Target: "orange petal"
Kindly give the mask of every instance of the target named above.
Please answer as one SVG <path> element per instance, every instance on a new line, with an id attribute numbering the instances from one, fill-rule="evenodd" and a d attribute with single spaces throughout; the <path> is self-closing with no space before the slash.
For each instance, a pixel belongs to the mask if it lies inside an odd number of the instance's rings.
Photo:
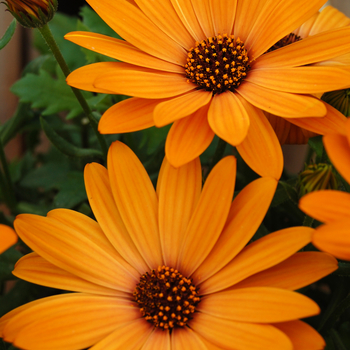
<path id="1" fill-rule="evenodd" d="M 288 118 L 317 117 L 321 117 L 326 115 L 326 108 L 323 102 L 316 98 L 311 96 L 294 94 L 271 90 L 244 80 L 237 90 L 238 93 L 253 105 L 275 115 Z"/>
<path id="2" fill-rule="evenodd" d="M 213 169 L 209 175 L 204 185 L 200 198 L 187 229 L 181 250 L 177 267 L 185 276 L 190 276 L 203 261 L 209 253 L 215 244 L 225 224 L 232 200 L 235 182 L 236 170 L 236 160 L 232 155 L 221 160 Z"/>
<path id="3" fill-rule="evenodd" d="M 323 190 L 310 193 L 306 195 L 301 198 L 299 204 L 299 208 L 305 212 L 308 215 L 319 221 L 326 223 L 329 223 L 341 220 L 346 218 L 349 216 L 350 208 L 350 194 L 348 193 L 332 190 Z"/>
<path id="4" fill-rule="evenodd" d="M 166 140 L 165 151 L 167 159 L 173 166 L 178 167 L 183 165 L 194 159 L 203 153 L 213 140 L 214 134 L 209 125 L 207 119 L 208 106 L 206 106 L 201 108 L 191 115 L 175 122 L 172 126 L 169 132 Z"/>
<path id="5" fill-rule="evenodd" d="M 104 235 L 97 223 L 82 214 L 65 209 L 57 209 L 51 212 L 51 217 L 45 217 L 29 214 L 22 214 L 18 215 L 14 223 L 16 231 L 23 241 L 42 257 L 51 263 L 79 277 L 100 285 L 110 288 L 127 292 L 131 292 L 139 277 L 137 271 L 124 261 L 111 245 Z M 61 214 L 71 222 L 65 222 L 54 217 Z"/>
<path id="6" fill-rule="evenodd" d="M 324 0 L 310 0 L 306 3 L 292 0 L 267 0 L 264 4 L 246 41 L 247 47 L 250 47 L 249 55 L 251 60 L 254 60 L 265 52 L 279 40 L 291 32 L 314 14 L 324 4 Z"/>
<path id="7" fill-rule="evenodd" d="M 221 318 L 236 321 L 258 323 L 283 322 L 296 319 L 313 316 L 319 313 L 320 309 L 315 302 L 303 295 L 292 291 L 268 287 L 252 287 L 248 288 L 238 289 L 211 294 L 201 299 L 200 303 L 196 308 L 200 312 Z"/>
<path id="8" fill-rule="evenodd" d="M 116 140 L 110 147 L 107 160 L 109 177 L 113 195 L 122 219 L 135 245 L 143 258 L 151 269 L 163 265 L 158 228 L 158 200 L 152 183 L 146 171 L 141 163 L 134 153 L 125 145 Z"/>
<path id="9" fill-rule="evenodd" d="M 152 324 L 146 321 L 142 318 L 133 320 L 132 322 L 122 324 L 112 333 L 94 346 L 89 349 L 92 350 L 104 350 L 127 349 L 140 349 L 148 339 L 153 329 Z"/>
<path id="10" fill-rule="evenodd" d="M 35 253 L 30 253 L 19 260 L 16 264 L 13 274 L 17 277 L 33 283 L 49 287 L 71 291 L 102 295 L 117 296 L 130 298 L 130 294 L 105 287 L 101 286 L 78 277 L 50 263 Z"/>
<path id="11" fill-rule="evenodd" d="M 346 260 L 350 260 L 350 219 L 347 218 L 342 220 L 319 226 L 314 234 L 312 238 L 312 242 L 317 248 L 321 250 L 329 253 L 335 256 L 336 258 Z"/>
<path id="12" fill-rule="evenodd" d="M 179 95 L 192 90 L 197 86 L 191 83 L 188 83 L 184 75 L 153 70 L 149 69 L 130 65 L 126 63 L 117 62 L 114 69 L 99 76 L 94 80 L 93 85 L 98 89 L 107 89 L 115 93 L 144 98 L 155 99 L 171 97 Z"/>
<path id="13" fill-rule="evenodd" d="M 135 65 L 148 68 L 176 73 L 183 73 L 183 67 L 157 58 L 146 53 L 138 49 L 134 46 L 126 41 L 95 33 L 78 31 L 66 34 L 64 38 L 76 44 L 88 49 L 121 61 Z"/>
<path id="14" fill-rule="evenodd" d="M 102 116 L 99 122 L 99 126 L 98 127 L 101 134 L 111 134 L 132 132 L 142 130 L 154 126 L 153 113 L 154 109 L 162 100 L 151 100 L 134 97 L 120 102 L 109 108 Z"/>
<path id="15" fill-rule="evenodd" d="M 192 277 L 197 283 L 201 282 L 212 276 L 236 256 L 243 248 L 253 236 L 260 225 L 269 207 L 277 186 L 277 180 L 270 178 L 259 178 L 248 185 L 240 192 L 233 202 L 224 229 L 215 245 L 206 259 L 193 274 Z"/>
<path id="16" fill-rule="evenodd" d="M 279 91 L 304 94 L 311 94 L 322 93 L 326 91 L 338 90 L 349 87 L 350 73 L 347 69 L 329 66 L 307 66 L 309 67 L 277 68 L 252 69 L 245 80 L 266 88 Z"/>
<path id="17" fill-rule="evenodd" d="M 172 5 L 171 0 L 155 0 L 150 2 L 149 0 L 135 0 L 140 8 L 153 23 L 157 25 L 160 29 L 176 42 L 187 50 L 188 50 L 193 46 L 194 40 L 192 36 L 191 36 L 178 16 Z"/>
<path id="18" fill-rule="evenodd" d="M 307 227 L 293 227 L 281 230 L 270 234 L 250 244 L 246 247 L 227 265 L 213 276 L 200 285 L 201 294 L 207 294 L 222 290 L 231 286 L 254 274 L 271 267 L 283 261 L 307 244 L 311 241 L 311 237 L 314 230 Z"/>
<path id="19" fill-rule="evenodd" d="M 260 272 L 250 277 L 231 287 L 230 289 L 234 289 L 252 287 L 263 287 L 263 286 L 287 289 L 292 290 L 296 290 L 311 284 L 333 272 L 338 268 L 338 261 L 332 256 L 330 254 L 318 252 L 301 252 L 293 255 L 289 258 L 278 264 L 270 268 Z"/>
<path id="20" fill-rule="evenodd" d="M 184 328 L 174 328 L 171 335 L 171 349 L 174 350 L 195 349 L 198 350 L 208 350 L 204 343 L 203 342 L 197 334 L 191 328 L 187 327 L 182 327 Z"/>
<path id="21" fill-rule="evenodd" d="M 212 17 L 215 36 L 218 33 L 231 35 L 232 31 L 233 25 L 235 17 L 237 5 L 237 0 L 225 0 L 219 1 L 213 0 L 209 0 L 210 6 L 210 10 Z"/>
<path id="22" fill-rule="evenodd" d="M 193 90 L 188 93 L 174 98 L 164 102 L 159 103 L 154 110 L 154 121 L 157 127 L 161 127 L 194 113 L 199 109 L 204 106 L 208 104 L 212 98 L 212 93 L 204 90 Z"/>
<path id="23" fill-rule="evenodd" d="M 348 38 L 350 34 L 350 27 L 345 28 L 336 29 L 305 38 L 297 42 L 279 49 L 265 54 L 259 57 L 254 64 L 253 68 L 264 68 L 291 67 L 305 65 L 330 59 L 334 57 L 348 53 L 350 49 L 350 44 Z"/>
<path id="24" fill-rule="evenodd" d="M 183 65 L 186 59 L 186 53 L 184 49 L 156 26 L 140 9 L 123 0 L 115 0 L 112 2 L 102 2 L 99 0 L 88 0 L 88 2 L 104 21 L 124 39 L 141 50 L 146 52 L 151 55 L 175 64 Z"/>
<path id="25" fill-rule="evenodd" d="M 280 144 L 271 125 L 268 121 L 263 112 L 248 103 L 244 103 L 246 109 L 250 117 L 250 126 L 246 137 L 241 144 L 237 145 L 237 150 L 245 161 L 255 172 L 261 176 L 265 176 L 272 177 L 278 180 L 281 176 L 283 168 L 283 156 Z"/>
<path id="26" fill-rule="evenodd" d="M 193 8 L 196 14 L 198 20 L 201 26 L 206 37 L 211 37 L 217 34 L 214 29 L 211 13 L 211 11 L 210 0 L 191 0 Z"/>
<path id="27" fill-rule="evenodd" d="M 196 332 L 204 338 L 215 345 L 225 349 L 232 349 L 233 343 L 236 350 L 243 350 L 247 349 L 252 350 L 266 349 L 273 350 L 293 350 L 292 344 L 288 337 L 284 333 L 269 325 L 233 321 L 215 317 L 210 315 L 204 314 L 200 312 L 195 315 L 194 319 L 189 322 L 190 327 Z"/>
<path id="28" fill-rule="evenodd" d="M 179 17 L 184 25 L 195 40 L 200 42 L 206 38 L 206 37 L 199 23 L 191 2 L 187 0 L 171 0 L 173 6 Z M 192 46 L 195 46 L 195 41 Z"/>
<path id="29" fill-rule="evenodd" d="M 110 94 L 114 92 L 104 87 L 99 88 L 95 87 L 94 82 L 96 78 L 107 73 L 108 74 L 114 71 L 114 69 L 117 69 L 118 63 L 116 62 L 100 62 L 81 67 L 70 73 L 66 80 L 67 84 L 74 87 L 79 89 L 93 92 L 106 93 Z"/>
<path id="30" fill-rule="evenodd" d="M 244 104 L 245 100 L 240 95 L 232 93 L 231 91 L 227 91 L 224 93 L 215 95 L 212 100 L 208 113 L 208 121 L 210 126 L 215 133 L 217 135 L 231 145 L 235 146 L 241 143 L 247 135 L 250 123 L 250 119 Z"/>
<path id="31" fill-rule="evenodd" d="M 288 139 L 291 131 L 291 126 L 294 124 L 292 124 L 288 121 L 285 119 L 269 113 L 268 112 L 264 112 L 265 115 L 272 127 L 281 145 L 285 144 L 287 139 Z"/>
<path id="32" fill-rule="evenodd" d="M 140 274 L 144 274 L 149 268 L 141 256 L 129 234 L 122 219 L 113 197 L 111 187 L 109 181 L 107 169 L 96 163 L 87 164 L 84 171 L 84 175 L 86 190 L 91 208 L 104 233 L 117 251 L 131 266 L 135 267 Z"/>
<path id="33" fill-rule="evenodd" d="M 299 27 L 292 32 L 299 36 L 303 39 L 309 36 L 309 33 L 314 23 L 318 17 L 320 13 L 321 12 L 317 12 L 306 21 Z"/>
<path id="34" fill-rule="evenodd" d="M 185 236 L 185 232 L 198 202 L 201 191 L 202 184 L 201 167 L 199 157 L 194 160 L 179 168 L 173 168 L 165 158 L 162 165 L 162 169 L 159 176 L 159 183 L 157 189 L 159 200 L 159 229 L 164 261 L 166 266 L 177 266 L 177 262 L 181 245 Z"/>
<path id="35" fill-rule="evenodd" d="M 0 246 L 0 254 L 9 248 L 16 243 L 18 238 L 14 230 L 10 227 L 6 225 L 0 224 L 0 239 L 1 237 Z"/>
<path id="36" fill-rule="evenodd" d="M 328 134 L 323 137 L 323 142 L 328 155 L 333 164 L 345 180 L 350 184 L 350 147 L 348 138 L 346 136 L 339 134 Z"/>
<path id="37" fill-rule="evenodd" d="M 294 350 L 319 350 L 324 348 L 326 344 L 324 340 L 320 334 L 315 330 L 311 326 L 304 322 L 299 320 L 292 321 L 279 323 L 274 324 L 275 327 L 285 333 L 292 342 Z"/>
<path id="38" fill-rule="evenodd" d="M 345 124 L 347 118 L 341 113 L 329 104 L 324 102 L 324 104 L 327 110 L 327 114 L 323 117 L 319 118 L 320 117 L 314 118 L 291 118 L 287 120 L 297 126 L 318 134 L 339 133 L 344 132 Z"/>
<path id="39" fill-rule="evenodd" d="M 169 331 L 165 331 L 162 329 L 159 328 L 155 328 L 151 335 L 149 337 L 146 342 L 141 349 L 142 350 L 155 350 L 159 349 L 164 350 L 172 350 L 171 345 L 170 335 Z"/>
<path id="40" fill-rule="evenodd" d="M 4 327 L 4 340 L 13 343 L 17 347 L 33 350 L 80 349 L 89 347 L 102 339 L 115 330 L 118 325 L 137 319 L 140 315 L 139 311 L 131 301 L 114 297 L 94 296 L 78 293 L 74 294 L 64 294 L 46 298 L 12 317 Z"/>

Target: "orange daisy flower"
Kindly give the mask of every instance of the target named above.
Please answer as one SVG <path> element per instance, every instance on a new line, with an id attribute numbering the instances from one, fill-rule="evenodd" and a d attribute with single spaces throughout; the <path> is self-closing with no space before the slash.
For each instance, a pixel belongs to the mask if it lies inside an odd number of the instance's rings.
<path id="1" fill-rule="evenodd" d="M 299 206 L 304 212 L 319 221 L 326 223 L 317 228 L 312 239 L 312 243 L 318 248 L 323 251 L 329 252 L 339 259 L 350 260 L 350 193 L 346 193 L 340 191 L 324 190 L 311 193 L 301 198 Z M 346 123 L 346 127 L 342 134 L 328 134 L 323 137 L 323 142 L 329 157 L 336 168 L 346 181 L 350 184 L 350 118 Z"/>
<path id="2" fill-rule="evenodd" d="M 265 114 L 272 126 L 281 144 L 306 144 L 309 138 L 319 134 L 332 133 L 337 133 L 343 131 L 345 119 L 343 115 L 331 106 L 327 104 L 327 113 L 325 117 L 317 120 L 313 119 L 306 123 L 307 118 L 297 119 L 289 119 L 281 118 L 275 115 L 265 112 Z M 345 15 L 332 6 L 327 6 L 322 10 L 315 14 L 298 28 L 275 44 L 270 50 L 277 49 L 314 35 L 333 29 L 349 26 L 350 22 L 350 18 Z M 350 65 L 350 53 L 324 61 L 312 65 L 320 65 L 335 66 Z"/>
<path id="3" fill-rule="evenodd" d="M 0 254 L 9 248 L 17 242 L 17 236 L 14 230 L 10 227 L 6 225 L 0 224 Z"/>
<path id="4" fill-rule="evenodd" d="M 283 159 L 280 145 L 272 128 L 262 111 L 266 111 L 284 118 L 324 117 L 328 112 L 323 102 L 309 95 L 349 87 L 350 73 L 348 68 L 329 66 L 309 66 L 349 52 L 350 44 L 347 39 L 350 32 L 350 28 L 340 28 L 315 35 L 272 52 L 264 54 L 271 46 L 315 14 L 325 1 L 313 0 L 306 2 L 302 0 L 220 0 L 135 0 L 136 5 L 124 0 L 88 0 L 88 2 L 106 23 L 127 41 L 87 32 L 76 32 L 65 35 L 67 39 L 82 46 L 124 62 L 106 62 L 89 65 L 76 70 L 66 79 L 69 85 L 85 90 L 106 93 L 125 94 L 133 97 L 110 108 L 102 117 L 99 126 L 100 133 L 120 133 L 140 130 L 155 125 L 159 127 L 173 123 L 168 135 L 165 148 L 167 158 L 172 165 L 178 167 L 200 155 L 210 144 L 215 134 L 235 146 L 248 165 L 261 176 L 280 177 L 283 167 Z"/>
<path id="5" fill-rule="evenodd" d="M 77 212 L 64 209 L 53 210 L 45 217 L 27 214 L 19 215 L 15 221 L 15 227 L 22 240 L 35 251 L 19 260 L 13 272 L 16 276 L 35 283 L 76 292 L 41 299 L 15 309 L 0 319 L 0 335 L 8 342 L 26 350 L 72 350 L 90 347 L 94 350 L 131 349 L 149 350 L 154 349 L 180 350 L 189 348 L 205 350 L 232 349 L 254 349 L 287 350 L 306 348 L 312 350 L 323 348 L 324 342 L 320 335 L 308 325 L 297 319 L 317 314 L 320 310 L 313 301 L 293 291 L 311 283 L 337 269 L 337 262 L 331 255 L 319 252 L 294 253 L 310 241 L 313 229 L 305 227 L 294 227 L 272 233 L 246 246 L 261 223 L 273 197 L 277 184 L 274 178 L 259 178 L 244 188 L 232 202 L 236 170 L 235 158 L 231 156 L 223 159 L 214 167 L 202 189 L 201 166 L 198 158 L 179 168 L 173 168 L 165 158 L 161 168 L 156 191 L 140 161 L 128 147 L 117 141 L 110 148 L 108 156 L 108 170 L 98 164 L 88 164 L 84 172 L 87 194 L 97 222 Z"/>

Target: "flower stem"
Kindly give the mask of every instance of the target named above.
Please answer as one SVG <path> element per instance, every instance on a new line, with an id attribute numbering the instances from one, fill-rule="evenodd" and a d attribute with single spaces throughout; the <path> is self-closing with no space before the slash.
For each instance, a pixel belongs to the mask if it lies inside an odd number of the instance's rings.
<path id="1" fill-rule="evenodd" d="M 98 123 L 93 115 L 91 110 L 89 106 L 81 92 L 81 91 L 73 87 L 71 87 L 72 90 L 83 110 L 90 122 L 90 124 L 94 131 L 100 144 L 102 150 L 105 157 L 107 153 L 107 145 L 103 137 L 98 131 Z M 51 50 L 54 56 L 66 77 L 71 73 L 69 69 L 53 36 L 48 24 L 45 24 L 44 26 L 38 29 Z"/>

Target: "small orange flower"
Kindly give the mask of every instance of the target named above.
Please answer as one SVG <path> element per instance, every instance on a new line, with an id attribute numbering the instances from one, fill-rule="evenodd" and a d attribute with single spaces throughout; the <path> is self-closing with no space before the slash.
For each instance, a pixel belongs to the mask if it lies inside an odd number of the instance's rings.
<path id="1" fill-rule="evenodd" d="M 325 0 L 268 0 L 219 0 L 135 0 L 136 6 L 125 0 L 87 0 L 106 23 L 127 41 L 87 32 L 76 32 L 66 35 L 67 39 L 82 46 L 125 62 L 106 62 L 94 64 L 78 69 L 69 76 L 67 81 L 69 85 L 85 90 L 134 96 L 110 108 L 102 117 L 98 129 L 103 133 L 119 133 L 140 130 L 155 125 L 159 127 L 173 123 L 168 135 L 165 148 L 167 158 L 173 166 L 180 166 L 200 155 L 210 144 L 215 134 L 237 148 L 248 165 L 261 176 L 270 176 L 279 179 L 283 168 L 283 158 L 279 142 L 262 110 L 289 119 L 306 120 L 305 124 L 323 124 L 325 118 L 309 118 L 314 117 L 324 117 L 328 112 L 324 103 L 311 95 L 349 86 L 350 74 L 348 67 L 329 66 L 319 64 L 350 51 L 350 28 L 338 28 L 314 35 L 277 50 L 264 54 L 268 49 L 316 13 Z M 336 119 L 337 124 L 343 124 Z"/>
<path id="2" fill-rule="evenodd" d="M 319 221 L 326 223 L 317 228 L 313 236 L 312 243 L 318 248 L 323 251 L 329 252 L 339 259 L 350 260 L 350 193 L 328 190 L 311 193 L 301 198 L 299 207 L 307 214 Z M 336 168 L 346 181 L 350 184 L 350 118 L 346 123 L 346 128 L 342 134 L 328 134 L 323 137 L 323 141 L 329 157 Z"/>
<path id="3" fill-rule="evenodd" d="M 14 230 L 10 227 L 6 225 L 0 224 L 0 254 L 6 250 L 17 242 L 17 236 Z"/>
<path id="4" fill-rule="evenodd" d="M 336 260 L 328 254 L 319 252 L 296 252 L 310 241 L 313 229 L 306 227 L 294 227 L 275 232 L 248 244 L 260 225 L 275 193 L 277 182 L 274 178 L 259 178 L 248 185 L 233 200 L 236 166 L 235 157 L 226 157 L 214 167 L 202 188 L 201 166 L 198 158 L 179 168 L 173 168 L 165 158 L 161 168 L 156 191 L 141 163 L 129 148 L 118 141 L 111 145 L 108 156 L 108 170 L 98 164 L 87 164 L 85 171 L 85 181 L 88 197 L 97 222 L 77 212 L 61 209 L 50 211 L 46 217 L 27 214 L 18 215 L 14 226 L 22 240 L 35 251 L 19 260 L 14 271 L 15 275 L 30 282 L 76 292 L 40 299 L 15 309 L 0 319 L 0 336 L 17 347 L 27 350 L 74 350 L 88 348 L 92 350 L 137 349 L 147 350 L 160 349 L 176 350 L 191 349 L 211 350 L 216 349 L 248 349 L 293 350 L 301 343 L 307 349 L 322 349 L 325 344 L 320 335 L 308 325 L 297 319 L 317 314 L 320 309 L 311 299 L 293 291 L 313 282 L 338 268 Z"/>

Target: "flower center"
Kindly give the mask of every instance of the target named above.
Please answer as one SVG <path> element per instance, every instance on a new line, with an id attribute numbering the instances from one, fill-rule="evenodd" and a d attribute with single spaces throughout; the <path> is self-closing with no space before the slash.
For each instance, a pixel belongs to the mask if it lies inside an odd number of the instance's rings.
<path id="1" fill-rule="evenodd" d="M 301 40 L 303 39 L 299 36 L 293 33 L 290 33 L 281 39 L 266 51 L 265 53 L 273 51 L 288 45 Z"/>
<path id="2" fill-rule="evenodd" d="M 217 36 L 210 37 L 200 42 L 196 42 L 195 47 L 190 49 L 185 67 L 186 76 L 189 82 L 197 84 L 200 89 L 204 89 L 208 91 L 212 91 L 214 94 L 223 92 L 227 90 L 233 91 L 240 85 L 250 68 L 248 55 L 243 43 L 239 38 L 235 39 L 233 35 L 222 34 Z"/>
<path id="3" fill-rule="evenodd" d="M 133 294 L 136 302 L 138 303 L 142 315 L 146 320 L 163 329 L 170 329 L 176 327 L 183 327 L 191 319 L 196 307 L 200 300 L 198 296 L 198 289 L 192 284 L 192 280 L 183 276 L 178 270 L 164 266 L 145 274 L 140 277 L 140 281 L 137 285 Z"/>

